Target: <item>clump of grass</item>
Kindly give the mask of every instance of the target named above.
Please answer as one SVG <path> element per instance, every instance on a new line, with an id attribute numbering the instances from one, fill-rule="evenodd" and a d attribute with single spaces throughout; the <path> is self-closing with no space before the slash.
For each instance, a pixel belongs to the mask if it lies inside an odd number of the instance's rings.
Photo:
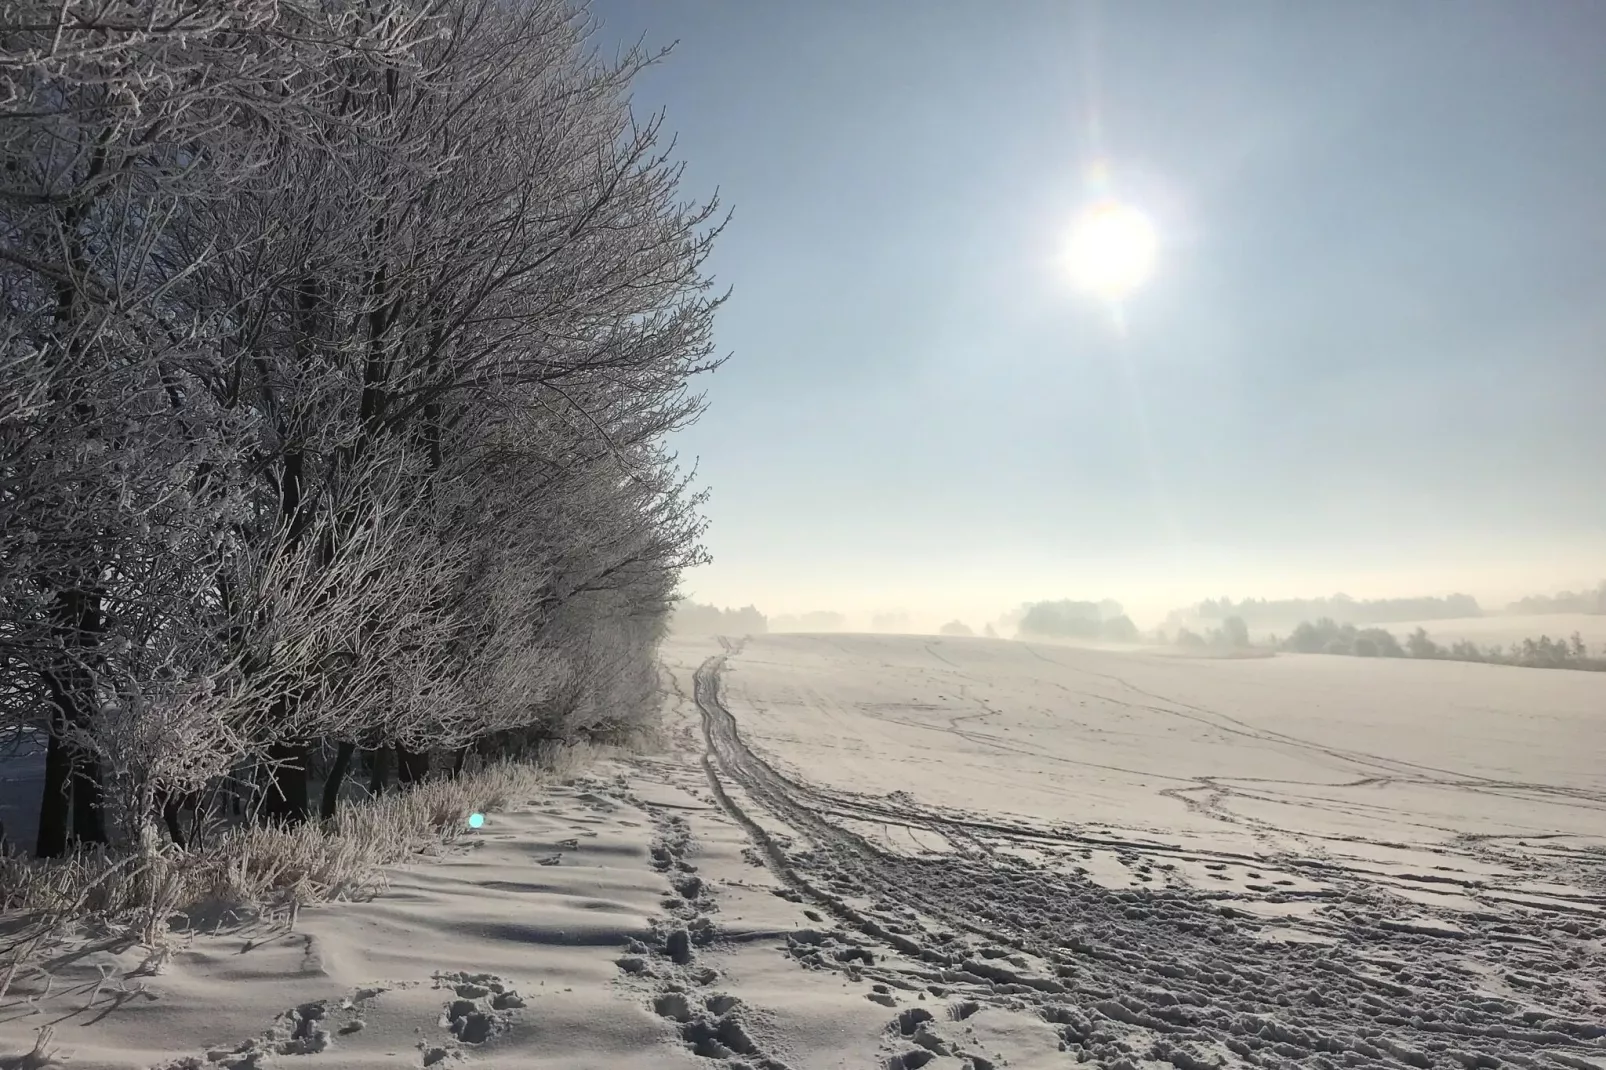
<path id="1" fill-rule="evenodd" d="M 37 960 L 71 928 L 120 933 L 157 951 L 172 928 L 194 929 L 191 914 L 228 908 L 245 915 L 294 915 L 301 905 L 370 897 L 384 888 L 384 868 L 410 858 L 436 853 L 460 836 L 469 813 L 505 811 L 538 795 L 544 785 L 573 776 L 602 752 L 585 744 L 548 750 L 537 765 L 502 762 L 475 768 L 454 779 L 431 779 L 402 790 L 364 799 L 342 800 L 333 819 L 293 827 L 238 825 L 223 829 L 204 849 L 184 850 L 161 841 L 153 829 L 132 849 L 113 851 L 100 847 L 58 859 L 30 859 L 14 853 L 0 854 L 0 1001 L 21 968 Z"/>

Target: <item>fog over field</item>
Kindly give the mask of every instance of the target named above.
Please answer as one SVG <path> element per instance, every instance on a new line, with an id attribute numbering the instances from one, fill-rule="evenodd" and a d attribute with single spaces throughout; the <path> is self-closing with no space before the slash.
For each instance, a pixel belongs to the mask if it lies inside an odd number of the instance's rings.
<path id="1" fill-rule="evenodd" d="M 1483 644 L 1497 644 L 1508 645 L 1544 635 L 1557 638 L 1578 634 L 1591 646 L 1606 646 L 1606 614 L 1561 613 L 1557 614 L 1514 614 L 1483 617 L 1412 621 L 1391 625 L 1392 629 L 1403 634 L 1421 627 L 1437 640 L 1447 643 L 1462 640 Z"/>
<path id="2" fill-rule="evenodd" d="M 0 1070 L 1093 1070 L 1606 1070 L 1606 0 L 837 0 L 7 0 L 0 4 Z"/>

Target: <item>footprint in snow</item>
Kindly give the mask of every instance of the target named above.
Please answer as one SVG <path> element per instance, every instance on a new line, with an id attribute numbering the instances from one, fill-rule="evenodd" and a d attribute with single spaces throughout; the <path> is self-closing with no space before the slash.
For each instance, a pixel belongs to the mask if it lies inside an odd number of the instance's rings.
<path id="1" fill-rule="evenodd" d="M 206 1065 L 219 1067 L 223 1070 L 253 1070 L 271 1063 L 275 1056 L 316 1054 L 330 1050 L 337 1037 L 349 1036 L 365 1029 L 363 1014 L 369 1002 L 385 992 L 382 986 L 356 989 L 351 996 L 336 1001 L 326 1000 L 310 1001 L 289 1009 L 276 1016 L 270 1028 L 261 1036 L 248 1040 L 232 1049 L 216 1049 L 206 1052 L 205 1063 L 192 1056 L 168 1064 L 169 1070 Z"/>
<path id="2" fill-rule="evenodd" d="M 696 1056 L 716 1060 L 731 1060 L 742 1058 L 753 1061 L 742 1064 L 766 1070 L 787 1070 L 783 1063 L 763 1055 L 743 1022 L 741 1000 L 726 994 L 715 994 L 699 999 L 676 987 L 671 987 L 654 998 L 652 1005 L 654 1012 L 677 1025 L 682 1039 Z"/>
<path id="3" fill-rule="evenodd" d="M 455 997 L 444 1006 L 439 1024 L 450 1031 L 460 1043 L 472 1045 L 483 1044 L 509 1027 L 511 1018 L 509 1012 L 524 1008 L 526 1004 L 519 994 L 494 975 L 459 973 L 436 974 L 435 987 L 450 990 Z"/>

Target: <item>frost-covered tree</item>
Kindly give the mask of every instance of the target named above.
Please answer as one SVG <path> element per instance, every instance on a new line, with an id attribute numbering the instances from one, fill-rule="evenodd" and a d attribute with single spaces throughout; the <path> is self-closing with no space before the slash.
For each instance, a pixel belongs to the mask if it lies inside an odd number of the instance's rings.
<path id="1" fill-rule="evenodd" d="M 429 750 L 455 750 L 523 727 L 616 734 L 651 707 L 654 654 L 680 569 L 701 560 L 699 503 L 663 441 L 702 410 L 688 380 L 713 366 L 710 327 L 720 302 L 703 268 L 719 226 L 714 203 L 686 202 L 658 120 L 631 113 L 627 87 L 653 55 L 603 59 L 590 50 L 585 12 L 557 0 L 17 0 L 0 16 L 0 571 L 0 719 L 49 740 L 37 852 L 55 856 L 77 842 L 131 837 L 160 816 L 180 839 L 179 812 L 244 775 L 255 813 L 291 822 L 308 816 L 317 755 L 333 747 L 324 807 L 329 810 L 356 749 L 397 747 L 404 778 L 424 774 Z"/>
<path id="2" fill-rule="evenodd" d="M 242 490 L 255 414 L 208 397 L 216 335 L 229 310 L 196 307 L 183 297 L 187 284 L 219 251 L 219 235 L 189 246 L 179 239 L 198 205 L 239 196 L 281 142 L 339 105 L 341 63 L 377 61 L 406 52 L 407 28 L 350 7 L 243 0 L 202 5 L 178 0 L 22 0 L 0 14 L 0 298 L 6 396 L 27 398 L 4 422 L 0 629 L 5 651 L 5 695 L 49 741 L 38 850 L 59 855 L 71 834 L 86 842 L 107 838 L 103 793 L 108 775 L 149 794 L 153 780 L 193 777 L 195 757 L 173 758 L 188 742 L 160 731 L 115 732 L 108 726 L 181 715 L 202 751 L 216 743 L 218 724 L 194 725 L 195 695 L 217 689 L 231 659 L 215 644 L 214 604 L 199 595 L 223 567 L 224 545 L 251 505 Z"/>

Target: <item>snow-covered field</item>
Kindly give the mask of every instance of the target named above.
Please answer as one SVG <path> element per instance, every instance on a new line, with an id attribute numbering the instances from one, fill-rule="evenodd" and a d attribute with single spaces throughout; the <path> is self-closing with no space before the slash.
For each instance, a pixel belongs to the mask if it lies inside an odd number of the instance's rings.
<path id="1" fill-rule="evenodd" d="M 140 973 L 141 952 L 109 948 L 56 966 L 54 983 L 30 974 L 0 1006 L 0 1065 L 51 1021 L 68 1065 L 713 1067 L 950 1068 L 1293 1066 L 1606 1069 L 1606 675 L 1451 663 L 1315 657 L 1221 660 L 931 637 L 785 635 L 665 648 L 669 751 L 597 769 L 587 780 L 494 822 L 445 861 L 400 867 L 385 897 L 302 912 L 294 932 L 211 930 L 183 940 L 160 971 Z"/>
<path id="2" fill-rule="evenodd" d="M 820 787 L 879 795 L 905 789 L 923 805 L 987 812 L 1032 824 L 1158 838 L 1194 849 L 1333 860 L 1399 854 L 1410 866 L 1489 868 L 1493 843 L 1557 833 L 1606 845 L 1606 677 L 1451 662 L 1418 663 L 1291 655 L 1267 659 L 1194 659 L 982 640 L 779 636 L 753 642 L 722 671 L 723 697 L 746 739 L 779 768 Z M 909 836 L 892 824 L 877 835 Z"/>

